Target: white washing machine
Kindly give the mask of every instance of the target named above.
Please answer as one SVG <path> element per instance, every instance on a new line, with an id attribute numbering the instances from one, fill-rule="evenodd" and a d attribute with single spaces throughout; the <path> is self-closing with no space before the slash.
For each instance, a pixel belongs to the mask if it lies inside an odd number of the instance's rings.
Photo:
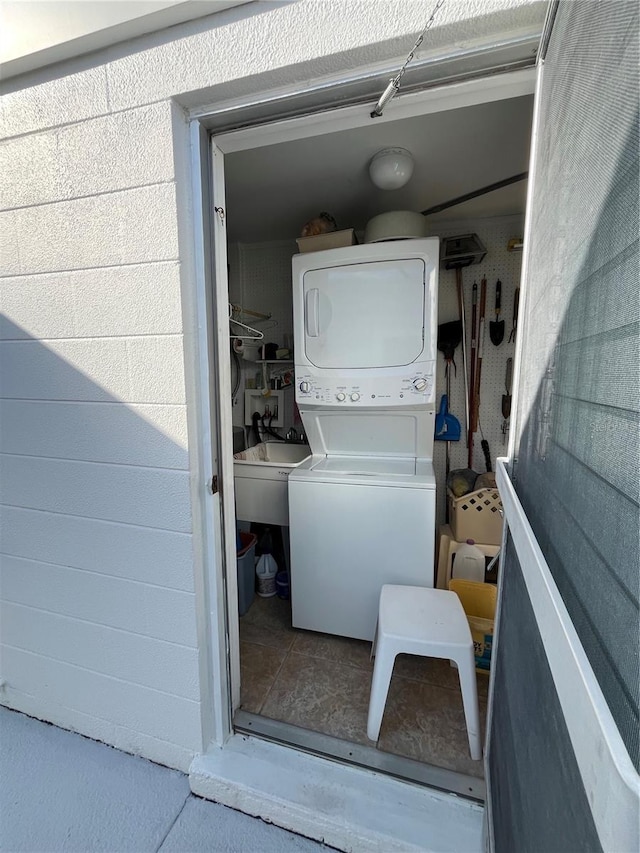
<path id="1" fill-rule="evenodd" d="M 438 238 L 349 247 L 293 257 L 296 399 L 313 455 L 290 474 L 288 483 L 291 548 L 291 586 L 293 626 L 371 641 L 374 633 L 380 589 L 386 583 L 434 586 L 435 482 L 432 460 L 435 408 Z"/>

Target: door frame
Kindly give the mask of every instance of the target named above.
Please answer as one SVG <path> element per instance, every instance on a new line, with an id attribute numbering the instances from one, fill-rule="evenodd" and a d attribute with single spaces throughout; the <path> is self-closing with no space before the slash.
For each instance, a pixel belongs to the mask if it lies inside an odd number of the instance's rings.
<path id="1" fill-rule="evenodd" d="M 343 130 L 366 126 L 372 121 L 367 103 L 333 110 L 215 134 L 210 141 L 212 180 L 212 200 L 208 218 L 210 232 L 213 236 L 215 271 L 212 286 L 218 305 L 227 303 L 228 283 L 226 260 L 226 225 L 220 214 L 212 213 L 215 208 L 225 209 L 224 158 L 226 154 Z M 535 82 L 535 70 L 531 68 L 465 81 L 411 93 L 393 100 L 378 121 L 388 123 L 411 117 L 533 94 Z M 229 372 L 229 343 L 228 324 L 223 325 L 224 312 L 218 311 L 216 326 L 219 343 L 207 342 L 207 348 L 218 353 L 218 384 L 220 395 L 212 409 L 220 414 L 217 431 L 220 435 L 220 446 L 227 449 L 220 457 L 225 566 L 235 565 L 234 489 L 233 484 L 231 406 Z M 239 637 L 237 626 L 237 579 L 234 572 L 224 572 L 226 579 L 227 612 L 218 614 L 218 647 L 226 647 L 228 641 L 233 710 L 238 707 L 240 690 Z M 229 637 L 219 634 L 226 622 Z M 205 322 L 198 322 L 201 332 L 207 331 Z M 200 125 L 200 119 L 192 119 L 192 125 Z M 223 709 L 217 708 L 215 714 L 217 718 Z"/>
<path id="2" fill-rule="evenodd" d="M 189 776 L 193 792 L 340 847 L 349 840 L 354 849 L 368 849 L 377 843 L 383 849 L 424 849 L 423 827 L 428 826 L 434 834 L 434 849 L 471 849 L 481 832 L 482 806 L 431 786 L 422 788 L 366 767 L 344 763 L 340 758 L 328 759 L 282 739 L 278 743 L 234 732 L 232 706 L 239 704 L 239 650 L 230 385 L 227 317 L 219 310 L 213 324 L 210 307 L 228 303 L 226 238 L 221 242 L 226 226 L 214 212 L 214 207 L 224 207 L 224 153 L 334 131 L 338 120 L 342 129 L 370 123 L 371 98 L 363 98 L 358 104 L 280 121 L 209 135 L 202 114 L 187 115 L 189 134 L 195 271 L 189 328 L 185 330 L 185 339 L 194 335 L 199 359 L 195 369 L 187 365 L 187 373 L 195 373 L 194 406 L 200 417 L 191 436 L 194 520 L 203 519 L 202 536 L 196 538 L 196 565 L 204 580 L 197 593 L 197 606 L 207 630 L 199 636 L 200 657 L 207 676 L 201 680 L 203 731 L 203 753 L 194 759 Z M 388 121 L 534 93 L 535 69 L 531 66 L 444 84 L 395 97 L 379 121 Z M 316 803 L 307 803 L 304 792 L 310 785 L 320 791 L 341 790 L 343 821 L 326 820 Z M 387 803 L 381 825 L 369 815 L 372 798 Z M 208 470 L 219 475 L 220 492 L 213 495 Z M 269 793 L 274 773 L 280 781 L 279 795 L 275 798 Z M 212 269 L 210 243 L 217 236 L 219 246 Z M 245 104 L 259 103 L 253 96 Z M 204 472 L 196 468 L 203 460 Z"/>

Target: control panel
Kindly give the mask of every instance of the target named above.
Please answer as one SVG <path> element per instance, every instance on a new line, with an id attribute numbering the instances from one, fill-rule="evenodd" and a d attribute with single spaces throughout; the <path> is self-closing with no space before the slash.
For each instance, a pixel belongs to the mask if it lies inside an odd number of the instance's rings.
<path id="1" fill-rule="evenodd" d="M 383 376 L 358 378 L 341 376 L 332 379 L 325 376 L 321 378 L 303 370 L 296 374 L 296 403 L 301 404 L 349 408 L 356 407 L 366 408 L 391 406 L 396 407 L 422 405 L 432 402 L 435 364 L 431 371 L 419 370 L 409 372 L 404 376 Z"/>

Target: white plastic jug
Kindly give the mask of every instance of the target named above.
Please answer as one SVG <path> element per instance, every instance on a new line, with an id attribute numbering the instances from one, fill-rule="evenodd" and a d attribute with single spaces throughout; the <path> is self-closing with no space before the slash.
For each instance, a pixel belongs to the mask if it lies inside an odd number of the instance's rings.
<path id="1" fill-rule="evenodd" d="M 276 575 L 278 571 L 278 567 L 276 562 L 271 553 L 266 553 L 261 555 L 256 565 L 257 585 L 257 594 L 261 597 L 271 597 L 276 595 Z"/>
<path id="2" fill-rule="evenodd" d="M 465 543 L 460 546 L 455 553 L 453 562 L 452 575 L 453 578 L 480 582 L 484 582 L 485 578 L 485 556 L 482 552 L 475 544 L 473 539 L 468 539 Z"/>

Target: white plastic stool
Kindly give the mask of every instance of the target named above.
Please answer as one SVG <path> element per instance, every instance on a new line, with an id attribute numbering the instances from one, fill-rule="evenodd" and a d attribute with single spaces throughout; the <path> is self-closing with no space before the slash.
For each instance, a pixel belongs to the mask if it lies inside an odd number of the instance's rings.
<path id="1" fill-rule="evenodd" d="M 396 655 L 404 653 L 451 660 L 457 664 L 460 681 L 471 756 L 475 760 L 482 758 L 482 751 L 473 641 L 465 612 L 457 595 L 452 591 L 410 586 L 384 585 L 381 590 L 378 621 L 372 652 L 376 655 L 370 696 L 367 731 L 368 738 L 374 742 L 378 739 Z"/>

